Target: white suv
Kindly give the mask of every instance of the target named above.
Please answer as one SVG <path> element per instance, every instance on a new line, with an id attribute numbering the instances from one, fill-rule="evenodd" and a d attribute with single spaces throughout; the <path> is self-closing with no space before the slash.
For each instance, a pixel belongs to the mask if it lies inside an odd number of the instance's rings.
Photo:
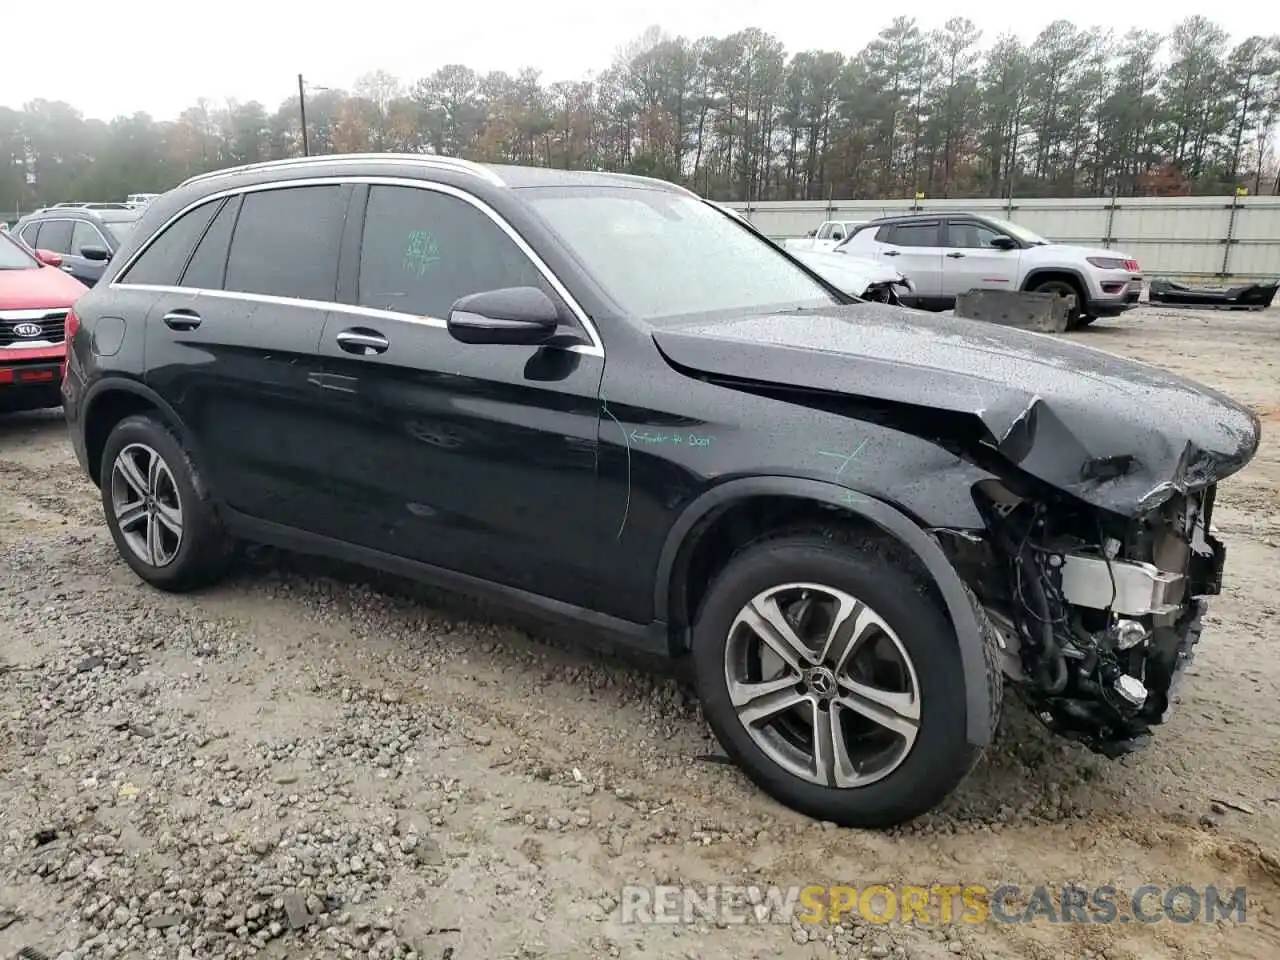
<path id="1" fill-rule="evenodd" d="M 858 227 L 837 249 L 891 263 L 910 280 L 915 293 L 912 305 L 925 309 L 944 310 L 954 306 L 956 296 L 972 289 L 992 289 L 1055 292 L 1076 297 L 1069 327 L 1084 327 L 1098 317 L 1115 316 L 1137 304 L 1142 290 L 1142 277 L 1138 261 L 1119 251 L 1054 243 L 1010 221 L 976 214 L 919 214 L 874 220 Z"/>

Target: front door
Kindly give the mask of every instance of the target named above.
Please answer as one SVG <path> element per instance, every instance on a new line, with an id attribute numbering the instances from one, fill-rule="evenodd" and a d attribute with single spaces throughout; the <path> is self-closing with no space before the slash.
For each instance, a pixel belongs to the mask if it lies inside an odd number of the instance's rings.
<path id="1" fill-rule="evenodd" d="M 107 259 L 94 260 L 84 256 L 83 251 L 86 247 L 96 247 L 109 252 L 111 248 L 107 240 L 95 225 L 86 220 L 76 220 L 73 225 L 69 252 L 63 254 L 64 266 L 70 266 L 69 272 L 88 286 L 95 285 L 107 266 Z"/>
<path id="2" fill-rule="evenodd" d="M 183 272 L 179 286 L 160 291 L 148 314 L 146 382 L 172 405 L 200 442 L 205 468 L 223 503 L 251 517 L 307 529 L 322 506 L 319 486 L 327 459 L 325 431 L 317 413 L 319 360 L 316 349 L 336 292 L 339 248 L 351 188 L 340 184 L 260 189 L 229 199 L 213 218 Z"/>
<path id="3" fill-rule="evenodd" d="M 942 253 L 942 293 L 952 298 L 973 289 L 1016 290 L 1021 249 L 1003 249 L 993 246 L 993 241 L 1005 235 L 986 225 L 973 220 L 953 218 L 947 224 L 947 236 Z"/>
<path id="4" fill-rule="evenodd" d="M 359 545 L 579 605 L 588 605 L 594 592 L 593 550 L 597 423 L 603 358 L 531 257 L 494 218 L 458 192 L 424 183 L 419 187 L 374 184 L 368 188 L 366 209 L 361 216 L 362 187 L 353 205 L 351 223 L 364 223 L 363 236 L 345 248 L 358 251 L 358 266 L 348 279 L 344 253 L 344 297 L 351 305 L 334 309 L 320 343 L 331 509 L 325 514 L 326 534 Z M 468 345 L 454 340 L 444 325 L 452 303 L 461 296 L 486 290 L 536 284 L 563 307 L 561 346 Z"/>

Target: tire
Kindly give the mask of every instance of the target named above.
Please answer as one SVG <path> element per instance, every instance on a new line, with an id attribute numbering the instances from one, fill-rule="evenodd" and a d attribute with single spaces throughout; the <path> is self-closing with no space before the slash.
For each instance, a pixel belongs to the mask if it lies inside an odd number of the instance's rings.
<path id="1" fill-rule="evenodd" d="M 1098 317 L 1084 315 L 1079 318 L 1076 324 L 1076 329 L 1082 329 L 1091 325 Z"/>
<path id="2" fill-rule="evenodd" d="M 1054 293 L 1064 296 L 1074 296 L 1076 305 L 1068 312 L 1067 330 L 1073 330 L 1082 326 L 1083 310 L 1083 294 L 1074 283 L 1064 280 L 1053 279 L 1042 282 L 1032 288 L 1033 292 Z"/>
<path id="3" fill-rule="evenodd" d="M 215 583 L 224 575 L 232 557 L 232 541 L 224 531 L 208 491 L 191 456 L 168 426 L 152 416 L 143 414 L 126 417 L 113 428 L 106 441 L 101 459 L 100 482 L 105 520 L 121 556 L 141 579 L 160 589 L 172 592 L 185 592 Z M 151 465 L 153 457 L 158 465 L 144 477 L 140 472 Z M 133 474 L 124 467 L 127 460 L 137 470 Z M 147 533 L 153 529 L 158 533 L 154 541 Z"/>
<path id="4" fill-rule="evenodd" d="M 722 747 L 756 785 L 777 801 L 807 816 L 847 827 L 885 828 L 909 821 L 935 807 L 967 777 L 982 753 L 966 739 L 966 696 L 958 642 L 944 610 L 919 580 L 905 569 L 896 544 L 843 531 L 789 531 L 750 544 L 734 556 L 712 583 L 692 627 L 692 656 L 703 712 Z M 853 636 L 864 636 L 836 688 L 841 695 L 838 708 L 816 709 L 831 672 L 812 671 L 807 682 L 783 685 L 795 676 L 776 655 L 766 671 L 764 653 L 754 657 L 750 651 L 767 649 L 747 622 L 751 604 L 768 608 L 762 598 L 788 584 L 809 584 L 811 598 L 828 589 L 854 599 L 872 611 L 869 618 L 855 607 Z M 918 715 L 913 743 L 843 705 L 853 699 L 847 686 L 849 670 L 863 670 L 862 654 L 887 651 L 907 654 L 907 669 L 894 668 L 896 683 L 875 683 L 880 695 L 896 686 L 902 716 Z M 850 758 L 870 741 L 896 745 L 864 758 L 865 783 L 848 777 L 853 767 L 836 761 L 822 777 L 811 746 L 806 756 L 803 744 L 806 721 L 812 745 L 816 724 L 831 717 Z M 794 706 L 749 731 L 730 692 L 733 681 L 769 683 L 768 697 L 738 699 L 752 709 L 804 697 Z M 1002 685 L 997 656 L 983 651 L 993 718 L 997 718 Z M 780 593 L 783 609 L 798 591 Z M 845 781 L 829 772 L 842 769 Z"/>

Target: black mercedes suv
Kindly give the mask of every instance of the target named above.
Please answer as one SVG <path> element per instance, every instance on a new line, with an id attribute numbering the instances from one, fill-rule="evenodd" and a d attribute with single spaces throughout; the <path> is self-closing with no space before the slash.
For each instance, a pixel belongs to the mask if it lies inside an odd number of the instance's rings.
<path id="1" fill-rule="evenodd" d="M 1224 551 L 1210 524 L 1217 484 L 1254 457 L 1260 422 L 1227 397 L 1152 367 L 1041 335 L 849 298 L 736 218 L 676 185 L 631 176 L 483 165 L 434 156 L 348 155 L 265 163 L 195 177 L 151 204 L 102 277 L 71 314 L 64 407 L 79 461 L 100 489 L 107 523 L 121 556 L 144 581 L 172 592 L 210 583 L 225 570 L 239 541 L 259 541 L 400 572 L 591 626 L 652 651 L 691 656 L 706 717 L 728 754 L 771 796 L 809 815 L 849 825 L 888 826 L 931 809 L 959 784 L 993 737 L 1006 685 L 1056 730 L 1112 755 L 1134 748 L 1166 717 L 1173 682 L 1199 638 L 1205 597 L 1220 592 Z"/>

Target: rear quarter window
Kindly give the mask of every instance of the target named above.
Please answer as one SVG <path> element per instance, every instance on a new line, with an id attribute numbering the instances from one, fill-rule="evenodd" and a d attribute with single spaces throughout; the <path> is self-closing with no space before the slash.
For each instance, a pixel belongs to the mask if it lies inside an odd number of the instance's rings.
<path id="1" fill-rule="evenodd" d="M 118 281 L 122 283 L 167 286 L 176 286 L 193 249 L 223 202 L 215 199 L 190 211 L 171 224 L 152 241 Z"/>

